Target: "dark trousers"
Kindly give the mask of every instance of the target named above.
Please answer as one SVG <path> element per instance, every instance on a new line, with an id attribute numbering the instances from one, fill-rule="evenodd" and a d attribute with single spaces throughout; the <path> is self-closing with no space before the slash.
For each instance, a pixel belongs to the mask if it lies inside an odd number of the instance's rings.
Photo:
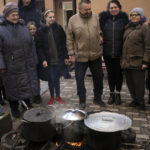
<path id="1" fill-rule="evenodd" d="M 110 92 L 114 92 L 116 90 L 120 92 L 122 87 L 123 79 L 122 70 L 120 64 L 120 58 L 104 58 L 105 64 L 106 64 L 106 68 L 108 73 L 108 82 L 110 90 Z"/>
<path id="2" fill-rule="evenodd" d="M 103 79 L 102 66 L 102 62 L 100 57 L 99 59 L 93 60 L 95 61 L 81 62 L 76 62 L 75 65 L 75 74 L 77 86 L 77 93 L 79 97 L 80 101 L 80 103 L 85 102 L 86 98 L 86 90 L 84 80 L 86 71 L 88 67 L 89 67 L 92 74 L 93 79 L 94 93 L 94 98 L 99 99 L 100 99 L 103 91 Z"/>
<path id="3" fill-rule="evenodd" d="M 137 70 L 131 69 L 127 69 L 126 71 L 125 69 L 125 73 L 126 81 L 127 85 L 132 98 L 134 98 L 132 99 L 140 104 L 143 104 L 144 102 L 145 86 L 145 71 L 143 70 Z"/>
<path id="4" fill-rule="evenodd" d="M 48 66 L 48 77 L 49 75 L 48 83 L 50 91 L 51 97 L 55 96 L 54 95 L 54 92 L 56 92 L 56 97 L 59 97 L 60 95 L 60 69 L 59 65 L 52 65 Z"/>
<path id="5" fill-rule="evenodd" d="M 150 64 L 148 67 L 148 72 L 146 82 L 146 87 L 149 91 L 150 93 Z"/>

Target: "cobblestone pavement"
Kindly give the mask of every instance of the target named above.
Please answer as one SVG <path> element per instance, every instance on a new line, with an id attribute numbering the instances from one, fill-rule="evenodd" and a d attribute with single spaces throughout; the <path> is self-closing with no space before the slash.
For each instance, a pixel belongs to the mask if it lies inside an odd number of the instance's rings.
<path id="1" fill-rule="evenodd" d="M 129 93 L 125 84 L 124 82 L 122 90 L 121 94 L 122 102 L 123 103 L 119 106 L 105 104 L 107 105 L 105 107 L 101 107 L 93 103 L 93 88 L 92 77 L 90 76 L 86 76 L 85 81 L 86 88 L 87 92 L 86 107 L 85 111 L 91 111 L 108 110 L 114 112 L 115 112 L 129 116 L 132 120 L 133 121 L 132 128 L 136 133 L 136 142 L 150 142 L 150 105 L 147 104 L 147 90 L 145 95 L 146 105 L 146 111 L 139 111 L 135 108 L 131 108 L 127 107 L 131 100 Z M 57 110 L 61 111 L 63 107 L 68 108 L 78 108 L 79 102 L 79 101 L 76 90 L 76 84 L 74 76 L 74 73 L 72 73 L 72 78 L 70 79 L 65 79 L 61 78 L 61 97 L 66 101 L 66 105 L 59 104 L 58 102 L 54 102 L 54 106 L 56 106 Z M 50 97 L 49 91 L 47 86 L 47 82 L 41 82 L 42 94 L 43 101 L 42 105 L 47 105 L 48 102 Z M 102 99 L 106 104 L 109 96 L 109 90 L 108 85 L 106 79 L 104 79 L 104 86 Z M 13 119 L 13 123 L 14 129 L 16 129 L 20 123 L 20 119 Z M 5 106 L 5 111 L 9 110 L 8 106 Z M 34 105 L 35 107 L 38 105 Z"/>

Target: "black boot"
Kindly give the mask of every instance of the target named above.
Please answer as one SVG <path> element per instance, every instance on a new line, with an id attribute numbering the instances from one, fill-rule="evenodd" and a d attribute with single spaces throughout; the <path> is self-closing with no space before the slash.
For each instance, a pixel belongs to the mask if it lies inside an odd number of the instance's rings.
<path id="1" fill-rule="evenodd" d="M 96 104 L 101 106 L 105 106 L 105 104 L 102 100 L 101 98 L 94 98 L 94 103 L 96 103 Z"/>
<path id="2" fill-rule="evenodd" d="M 143 102 L 139 102 L 138 109 L 140 111 L 145 111 L 146 110 L 145 105 L 145 103 Z"/>
<path id="3" fill-rule="evenodd" d="M 79 109 L 83 109 L 81 110 L 85 109 L 86 105 L 86 104 L 87 103 L 83 102 L 79 104 Z"/>
<path id="4" fill-rule="evenodd" d="M 12 102 L 14 101 L 9 101 L 10 106 L 11 110 L 12 116 L 16 118 L 20 118 L 21 116 L 21 114 L 18 107 L 19 106 L 18 101 Z"/>
<path id="5" fill-rule="evenodd" d="M 86 105 L 86 96 L 84 95 L 79 95 L 79 109 L 85 109 Z"/>
<path id="6" fill-rule="evenodd" d="M 138 106 L 138 102 L 135 100 L 134 100 L 127 106 L 130 107 L 134 107 Z"/>
<path id="7" fill-rule="evenodd" d="M 111 95 L 110 96 L 108 100 L 108 104 L 111 105 L 115 102 L 115 93 L 113 92 L 109 94 Z"/>
<path id="8" fill-rule="evenodd" d="M 120 93 L 116 93 L 115 99 L 115 103 L 116 105 L 120 105 L 121 103 L 121 98 Z"/>
<path id="9" fill-rule="evenodd" d="M 40 95 L 38 95 L 33 98 L 33 103 L 39 104 L 42 103 L 42 99 Z"/>

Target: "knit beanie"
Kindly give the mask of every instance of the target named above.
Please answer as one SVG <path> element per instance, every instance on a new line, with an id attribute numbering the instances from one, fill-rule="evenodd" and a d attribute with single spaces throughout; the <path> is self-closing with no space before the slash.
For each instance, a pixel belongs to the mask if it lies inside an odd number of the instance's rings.
<path id="1" fill-rule="evenodd" d="M 3 11 L 3 15 L 6 17 L 13 12 L 19 11 L 17 4 L 13 2 L 9 2 L 4 6 Z"/>
<path id="2" fill-rule="evenodd" d="M 141 17 L 142 18 L 144 18 L 144 10 L 141 8 L 135 8 L 131 10 L 130 14 L 134 12 L 138 13 Z"/>

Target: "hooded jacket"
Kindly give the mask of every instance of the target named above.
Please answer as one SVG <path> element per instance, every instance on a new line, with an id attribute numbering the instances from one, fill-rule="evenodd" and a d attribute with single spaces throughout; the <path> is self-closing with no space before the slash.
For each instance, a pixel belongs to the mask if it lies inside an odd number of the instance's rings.
<path id="1" fill-rule="evenodd" d="M 121 67 L 124 69 L 142 69 L 142 65 L 143 63 L 147 64 L 150 63 L 150 26 L 147 25 L 137 24 L 136 25 L 131 23 L 128 26 L 127 24 L 125 31 L 123 39 L 124 39 L 123 50 L 123 52 L 121 62 Z"/>
<path id="2" fill-rule="evenodd" d="M 103 41 L 104 39 L 103 48 L 103 53 L 104 57 L 114 58 L 117 57 L 117 58 L 121 56 L 122 52 L 123 40 L 123 35 L 125 27 L 128 23 L 129 22 L 127 14 L 121 11 L 119 13 L 117 16 L 112 16 L 109 11 L 105 11 L 99 14 L 99 20 L 103 34 Z"/>
<path id="3" fill-rule="evenodd" d="M 3 83 L 6 90 L 6 95 L 8 100 L 15 101 L 21 100 L 24 99 L 31 98 L 39 94 L 39 87 L 38 83 L 36 66 L 37 64 L 37 58 L 32 39 L 31 35 L 28 29 L 24 24 L 24 20 L 18 20 L 20 21 L 16 24 L 9 22 L 4 18 L 0 18 L 0 69 L 5 69 L 6 71 L 7 72 L 1 74 L 3 79 Z"/>
<path id="4" fill-rule="evenodd" d="M 31 0 L 31 3 L 27 6 L 23 6 L 23 0 L 19 0 L 18 2 L 19 12 L 20 18 L 24 20 L 26 24 L 30 21 L 34 21 L 36 23 L 37 27 L 41 27 L 40 26 L 41 15 L 40 12 L 36 9 L 35 0 Z"/>

